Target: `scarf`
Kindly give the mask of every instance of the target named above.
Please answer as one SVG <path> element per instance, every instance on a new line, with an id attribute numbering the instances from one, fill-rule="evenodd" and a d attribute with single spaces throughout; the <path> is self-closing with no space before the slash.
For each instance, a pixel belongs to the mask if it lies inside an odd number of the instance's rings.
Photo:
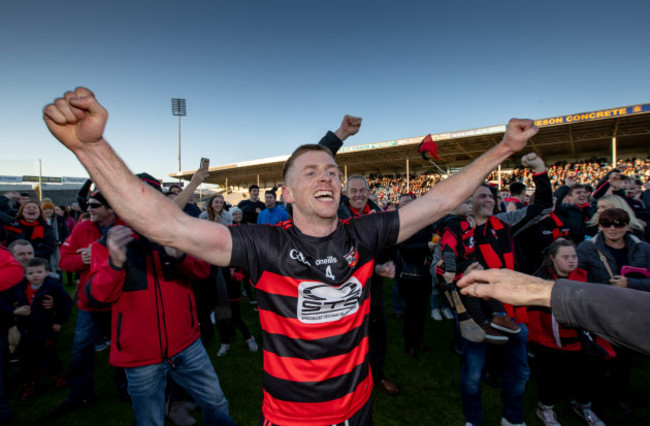
<path id="1" fill-rule="evenodd" d="M 349 206 L 350 209 L 353 215 L 353 217 L 357 217 L 371 213 L 370 212 L 370 208 L 368 204 L 369 203 L 366 203 L 363 208 L 362 212 L 357 211 L 357 210 L 350 205 Z"/>
<path id="2" fill-rule="evenodd" d="M 44 226 L 40 222 L 36 221 L 32 222 L 28 222 L 21 218 L 20 223 L 21 227 L 26 231 L 31 229 L 31 235 L 30 240 L 43 239 L 44 237 Z"/>

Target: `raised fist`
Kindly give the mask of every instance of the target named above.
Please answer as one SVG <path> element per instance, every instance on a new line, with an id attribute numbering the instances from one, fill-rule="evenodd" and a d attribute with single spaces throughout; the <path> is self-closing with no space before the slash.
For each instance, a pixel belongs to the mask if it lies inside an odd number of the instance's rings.
<path id="1" fill-rule="evenodd" d="M 73 92 L 66 92 L 63 97 L 46 106 L 43 111 L 43 118 L 50 132 L 71 151 L 76 151 L 85 147 L 95 144 L 101 140 L 108 116 L 108 112 L 97 102 L 93 93 L 85 88 L 79 87 Z"/>

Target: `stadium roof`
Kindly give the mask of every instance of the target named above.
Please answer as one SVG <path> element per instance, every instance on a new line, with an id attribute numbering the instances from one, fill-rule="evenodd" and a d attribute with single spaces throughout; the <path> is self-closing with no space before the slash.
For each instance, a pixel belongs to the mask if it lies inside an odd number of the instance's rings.
<path id="1" fill-rule="evenodd" d="M 539 119 L 535 122 L 541 131 L 530 141 L 526 150 L 536 152 L 544 158 L 576 159 L 611 151 L 612 138 L 617 137 L 617 150 L 641 149 L 646 153 L 650 139 L 650 103 Z M 425 135 L 410 138 L 342 147 L 338 152 L 336 160 L 342 170 L 347 170 L 348 174 L 388 174 L 405 172 L 407 160 L 411 171 L 434 167 L 422 158 L 416 149 Z M 436 134 L 431 136 L 438 146 L 439 164 L 443 169 L 462 167 L 499 142 L 505 131 L 505 125 Z M 228 181 L 228 186 L 246 186 L 252 183 L 271 183 L 282 182 L 281 170 L 288 155 L 210 167 L 210 177 L 205 182 L 223 185 Z M 195 170 L 169 175 L 190 180 Z"/>

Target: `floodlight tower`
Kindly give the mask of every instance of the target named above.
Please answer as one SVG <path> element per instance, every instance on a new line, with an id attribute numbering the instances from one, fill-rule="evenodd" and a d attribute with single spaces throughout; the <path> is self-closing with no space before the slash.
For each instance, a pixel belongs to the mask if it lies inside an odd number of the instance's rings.
<path id="1" fill-rule="evenodd" d="M 176 98 L 172 98 L 171 101 L 172 116 L 178 116 L 178 172 L 180 175 L 181 169 L 181 117 L 186 115 L 186 99 Z"/>

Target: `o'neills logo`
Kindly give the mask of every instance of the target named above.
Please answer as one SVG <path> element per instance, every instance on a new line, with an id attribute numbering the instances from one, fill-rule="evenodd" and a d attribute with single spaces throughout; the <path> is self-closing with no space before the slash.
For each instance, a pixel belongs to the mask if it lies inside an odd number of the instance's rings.
<path id="1" fill-rule="evenodd" d="M 324 259 L 317 259 L 315 260 L 315 264 L 318 265 L 333 264 L 337 263 L 337 258 L 331 255 Z"/>
<path id="2" fill-rule="evenodd" d="M 351 277 L 347 282 L 342 285 L 336 287 L 320 282 L 301 282 L 298 287 L 297 317 L 300 322 L 308 324 L 312 324 L 332 322 L 357 312 L 359 308 L 362 290 L 362 285 L 355 277 Z"/>
<path id="3" fill-rule="evenodd" d="M 359 257 L 358 252 L 354 246 L 353 246 L 348 253 L 343 256 L 343 257 L 346 261 L 350 267 L 355 267 L 358 262 Z"/>

